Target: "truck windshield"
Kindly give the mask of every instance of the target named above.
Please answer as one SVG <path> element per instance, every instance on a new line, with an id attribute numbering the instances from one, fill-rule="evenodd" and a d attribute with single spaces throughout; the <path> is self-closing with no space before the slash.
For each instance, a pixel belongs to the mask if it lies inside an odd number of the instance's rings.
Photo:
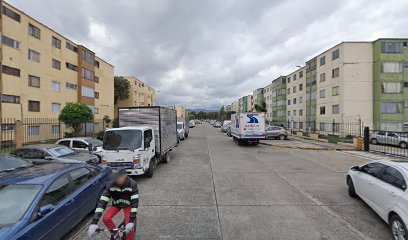
<path id="1" fill-rule="evenodd" d="M 104 136 L 103 143 L 103 149 L 110 150 L 134 150 L 140 148 L 142 144 L 142 134 L 141 130 L 131 130 L 127 129 L 125 130 L 116 130 L 106 131 Z"/>

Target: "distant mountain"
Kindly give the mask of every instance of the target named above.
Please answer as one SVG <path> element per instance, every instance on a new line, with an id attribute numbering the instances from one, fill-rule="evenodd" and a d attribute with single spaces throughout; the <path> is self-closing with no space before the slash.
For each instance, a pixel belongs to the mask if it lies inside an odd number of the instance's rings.
<path id="1" fill-rule="evenodd" d="M 202 111 L 203 112 L 217 112 L 220 110 L 208 109 L 188 109 L 189 112 L 193 112 L 193 111 L 197 113 Z"/>

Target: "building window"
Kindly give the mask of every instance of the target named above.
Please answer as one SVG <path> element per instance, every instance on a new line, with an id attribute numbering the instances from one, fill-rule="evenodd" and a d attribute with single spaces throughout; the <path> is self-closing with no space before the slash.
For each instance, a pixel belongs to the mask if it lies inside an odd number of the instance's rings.
<path id="1" fill-rule="evenodd" d="M 332 69 L 332 78 L 336 78 L 339 77 L 339 68 L 334 68 L 336 69 Z"/>
<path id="2" fill-rule="evenodd" d="M 40 102 L 38 101 L 33 101 L 29 100 L 28 103 L 28 111 L 36 112 L 40 112 Z"/>
<path id="3" fill-rule="evenodd" d="M 293 104 L 296 104 L 297 100 L 295 97 L 293 100 Z"/>
<path id="4" fill-rule="evenodd" d="M 83 50 L 82 53 L 82 60 L 86 61 L 92 64 L 94 64 L 95 63 L 95 59 L 93 58 L 95 58 L 94 54 L 86 50 Z"/>
<path id="5" fill-rule="evenodd" d="M 325 98 L 325 89 L 323 89 L 319 91 L 319 94 L 320 98 Z"/>
<path id="6" fill-rule="evenodd" d="M 57 103 L 52 103 L 52 112 L 59 113 L 61 109 L 61 104 Z"/>
<path id="7" fill-rule="evenodd" d="M 291 99 L 287 100 L 287 105 L 291 105 L 291 100 L 289 100 Z"/>
<path id="8" fill-rule="evenodd" d="M 28 86 L 39 88 L 40 88 L 40 77 L 29 75 L 28 78 Z"/>
<path id="9" fill-rule="evenodd" d="M 2 7 L 3 11 L 2 11 L 4 15 L 8 16 L 9 17 L 18 22 L 22 21 L 21 20 L 21 16 L 17 13 L 8 8 L 3 5 Z"/>
<path id="10" fill-rule="evenodd" d="M 297 75 L 295 73 L 293 76 L 293 81 L 296 81 L 297 79 Z"/>
<path id="11" fill-rule="evenodd" d="M 95 92 L 95 99 L 99 99 L 99 92 Z"/>
<path id="12" fill-rule="evenodd" d="M 40 133 L 40 126 L 38 125 L 36 126 L 29 126 L 28 129 L 28 135 L 31 136 L 38 136 Z"/>
<path id="13" fill-rule="evenodd" d="M 20 102 L 20 97 L 18 96 L 10 95 L 2 94 L 1 96 L 3 104 L 4 103 L 12 103 L 19 104 Z"/>
<path id="14" fill-rule="evenodd" d="M 95 76 L 94 77 L 94 81 L 95 83 L 99 83 L 99 77 Z"/>
<path id="15" fill-rule="evenodd" d="M 324 82 L 325 80 L 325 73 L 321 73 L 320 76 L 320 82 Z"/>
<path id="16" fill-rule="evenodd" d="M 52 59 L 52 68 L 59 70 L 61 70 L 61 62 L 55 59 Z"/>
<path id="17" fill-rule="evenodd" d="M 82 96 L 92 98 L 96 97 L 95 96 L 95 94 L 94 89 L 82 86 L 81 90 Z"/>
<path id="18" fill-rule="evenodd" d="M 40 62 L 40 53 L 35 51 L 31 49 L 29 49 L 28 52 L 28 59 L 36 62 Z"/>
<path id="19" fill-rule="evenodd" d="M 53 91 L 57 91 L 57 92 L 61 91 L 60 82 L 58 81 L 52 81 L 52 89 Z"/>
<path id="20" fill-rule="evenodd" d="M 300 109 L 299 112 L 299 116 L 303 116 L 303 109 Z"/>
<path id="21" fill-rule="evenodd" d="M 66 84 L 66 88 L 68 89 L 77 90 L 78 86 L 79 85 L 67 82 Z"/>
<path id="22" fill-rule="evenodd" d="M 300 96 L 299 99 L 299 104 L 302 103 L 303 103 L 303 96 Z"/>
<path id="23" fill-rule="evenodd" d="M 340 87 L 338 86 L 334 87 L 332 87 L 332 96 L 336 96 L 340 94 Z"/>
<path id="24" fill-rule="evenodd" d="M 2 35 L 1 37 L 2 41 L 2 45 L 3 43 L 4 45 L 17 49 L 21 48 L 20 47 L 20 42 L 17 41 L 4 35 Z"/>
<path id="25" fill-rule="evenodd" d="M 292 90 L 293 93 L 296 93 L 297 91 L 297 87 L 295 85 Z"/>
<path id="26" fill-rule="evenodd" d="M 402 111 L 402 104 L 398 102 L 381 102 L 381 113 L 385 113 L 389 114 L 396 113 L 401 113 Z"/>
<path id="27" fill-rule="evenodd" d="M 381 43 L 381 53 L 403 53 L 403 47 L 404 43 L 402 42 L 385 42 L 385 41 Z"/>
<path id="28" fill-rule="evenodd" d="M 58 125 L 52 125 L 52 134 L 59 134 L 60 132 L 60 126 Z"/>
<path id="29" fill-rule="evenodd" d="M 335 60 L 339 58 L 339 49 L 337 49 L 333 51 L 332 54 L 332 60 Z"/>
<path id="30" fill-rule="evenodd" d="M 384 122 L 382 123 L 381 124 L 381 130 L 386 131 L 395 131 L 399 132 L 402 131 L 402 123 L 398 122 Z"/>
<path id="31" fill-rule="evenodd" d="M 4 65 L 2 65 L 2 73 L 15 76 L 20 77 L 20 69 L 15 68 Z"/>
<path id="32" fill-rule="evenodd" d="M 82 68 L 82 74 L 83 78 L 90 80 L 94 80 L 94 72 L 88 69 L 84 68 Z"/>
<path id="33" fill-rule="evenodd" d="M 324 122 L 320 122 L 319 125 L 319 131 L 325 131 L 325 123 Z"/>
<path id="34" fill-rule="evenodd" d="M 320 115 L 325 115 L 325 106 L 321 106 L 320 109 Z"/>
<path id="35" fill-rule="evenodd" d="M 290 92 L 290 88 L 287 89 L 287 93 L 289 96 Z"/>
<path id="36" fill-rule="evenodd" d="M 99 61 L 95 60 L 94 64 L 98 69 L 100 66 L 100 65 Z"/>
<path id="37" fill-rule="evenodd" d="M 15 130 L 16 126 L 15 124 L 5 123 L 7 124 L 1 124 L 1 130 L 4 131 L 11 131 Z"/>
<path id="38" fill-rule="evenodd" d="M 37 27 L 31 24 L 29 24 L 28 32 L 29 34 L 30 35 L 39 39 L 40 39 L 41 35 L 41 30 Z"/>
<path id="39" fill-rule="evenodd" d="M 287 111 L 287 116 L 291 116 L 291 112 L 289 111 Z"/>
<path id="40" fill-rule="evenodd" d="M 293 110 L 293 116 L 296 116 L 297 111 L 295 110 Z"/>
<path id="41" fill-rule="evenodd" d="M 325 62 L 325 56 L 324 56 L 320 58 L 320 66 L 325 65 L 326 60 Z"/>
<path id="42" fill-rule="evenodd" d="M 77 66 L 76 66 L 72 64 L 67 62 L 66 65 L 67 68 L 71 70 L 76 71 L 78 70 Z"/>
<path id="43" fill-rule="evenodd" d="M 72 44 L 68 42 L 66 42 L 66 48 L 72 50 L 70 51 L 78 52 L 78 48 Z"/>
<path id="44" fill-rule="evenodd" d="M 303 91 L 303 84 L 299 84 L 299 91 Z"/>
<path id="45" fill-rule="evenodd" d="M 332 114 L 339 114 L 340 110 L 338 103 L 337 105 L 332 105 Z"/>
<path id="46" fill-rule="evenodd" d="M 382 73 L 402 73 L 403 71 L 403 64 L 399 62 L 382 62 L 382 66 L 381 69 Z"/>
<path id="47" fill-rule="evenodd" d="M 300 71 L 299 74 L 299 78 L 302 78 L 303 76 L 303 71 Z"/>
<path id="48" fill-rule="evenodd" d="M 400 82 L 382 82 L 381 85 L 381 89 L 382 93 L 401 93 L 402 91 L 402 83 Z"/>
<path id="49" fill-rule="evenodd" d="M 52 39 L 52 46 L 56 48 L 61 49 L 61 40 L 53 36 Z"/>

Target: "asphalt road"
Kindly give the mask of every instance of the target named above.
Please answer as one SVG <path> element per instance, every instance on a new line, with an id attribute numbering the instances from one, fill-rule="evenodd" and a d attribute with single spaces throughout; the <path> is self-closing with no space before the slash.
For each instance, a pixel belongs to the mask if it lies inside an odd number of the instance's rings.
<path id="1" fill-rule="evenodd" d="M 387 225 L 366 205 L 360 200 L 353 199 L 348 196 L 345 181 L 345 172 L 351 166 L 364 163 L 366 160 L 347 154 L 330 151 L 318 151 L 277 148 L 265 145 L 251 146 L 239 146 L 224 134 L 207 124 L 202 124 L 191 130 L 189 138 L 181 143 L 173 152 L 171 162 L 167 164 L 159 164 L 153 178 L 149 179 L 142 177 L 136 178 L 140 191 L 140 206 L 137 227 L 137 239 L 223 239 L 227 240 L 250 239 L 318 239 L 322 240 L 333 239 L 391 239 Z M 66 239 L 87 239 L 86 230 L 89 223 L 89 217 L 69 235 Z M 99 234 L 95 239 L 108 239 Z"/>

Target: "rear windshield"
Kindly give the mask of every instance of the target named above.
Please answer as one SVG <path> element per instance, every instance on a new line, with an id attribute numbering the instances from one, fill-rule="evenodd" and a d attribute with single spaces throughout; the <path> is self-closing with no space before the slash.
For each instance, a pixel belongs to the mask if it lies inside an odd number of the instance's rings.
<path id="1" fill-rule="evenodd" d="M 89 144 L 92 144 L 92 146 L 97 147 L 99 147 L 103 145 L 103 142 L 97 139 L 91 138 L 87 139 L 84 140 Z"/>
<path id="2" fill-rule="evenodd" d="M 105 132 L 103 144 L 103 149 L 110 150 L 134 150 L 140 148 L 142 145 L 142 134 L 141 130 L 131 130 L 128 129 L 124 130 L 113 130 Z"/>
<path id="3" fill-rule="evenodd" d="M 0 221 L 0 227 L 4 227 L 9 226 L 20 220 L 24 215 L 43 186 L 39 185 L 0 185 L 0 210 L 1 214 Z M 18 199 L 18 201 L 15 200 Z"/>

